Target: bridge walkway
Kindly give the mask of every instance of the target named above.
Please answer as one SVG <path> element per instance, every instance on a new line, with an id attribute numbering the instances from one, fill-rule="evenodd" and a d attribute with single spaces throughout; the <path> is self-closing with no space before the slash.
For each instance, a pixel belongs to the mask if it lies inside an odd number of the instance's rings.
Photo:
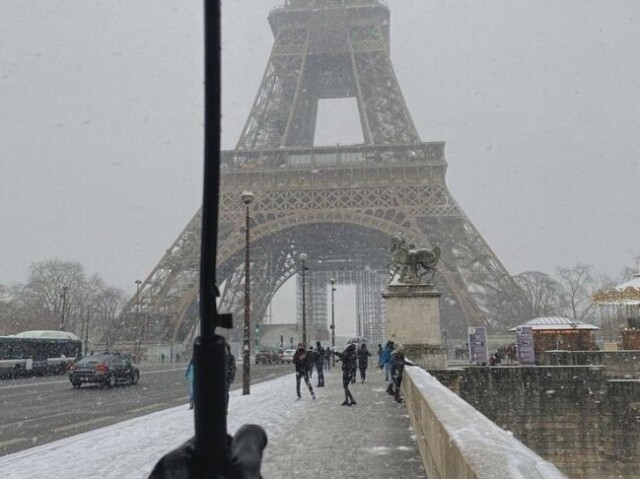
<path id="1" fill-rule="evenodd" d="M 269 434 L 269 443 L 264 457 L 263 468 L 264 477 L 352 478 L 391 479 L 403 478 L 420 479 L 426 478 L 405 404 L 397 404 L 385 391 L 384 373 L 376 367 L 367 369 L 367 380 L 363 383 L 359 380 L 349 386 L 358 405 L 349 407 L 340 405 L 344 399 L 342 384 L 342 374 L 338 366 L 325 373 L 325 387 L 316 387 L 318 373 L 314 371 L 311 381 L 318 399 L 312 400 L 307 388 L 301 387 L 302 399 L 297 401 L 295 390 L 295 374 L 274 380 L 284 385 L 279 395 L 284 403 L 291 401 L 290 411 Z"/>

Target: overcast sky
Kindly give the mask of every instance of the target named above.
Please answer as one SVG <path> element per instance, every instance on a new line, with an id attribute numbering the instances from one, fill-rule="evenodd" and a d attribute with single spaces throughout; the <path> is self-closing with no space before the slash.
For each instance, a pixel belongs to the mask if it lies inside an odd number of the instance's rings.
<path id="1" fill-rule="evenodd" d="M 445 141 L 450 191 L 511 274 L 533 269 L 547 272 L 582 261 L 613 277 L 625 266 L 635 266 L 640 244 L 640 0 L 390 0 L 392 58 L 403 93 L 423 141 Z M 201 200 L 202 138 L 202 1 L 177 0 L 1 0 L 0 5 L 0 283 L 25 282 L 31 262 L 55 258 L 82 262 L 87 273 L 99 273 L 108 283 L 134 292 L 134 280 L 146 277 L 195 212 Z M 273 40 L 266 17 L 278 0 L 228 0 L 224 2 L 223 44 L 224 148 L 234 147 L 257 91 Z M 333 132 L 342 144 L 338 131 L 361 137 L 356 131 L 341 127 Z"/>

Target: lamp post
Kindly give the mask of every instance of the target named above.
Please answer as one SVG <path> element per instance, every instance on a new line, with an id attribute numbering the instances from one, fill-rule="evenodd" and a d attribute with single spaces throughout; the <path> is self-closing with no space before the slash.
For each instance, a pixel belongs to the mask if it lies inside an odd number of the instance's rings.
<path id="1" fill-rule="evenodd" d="M 88 346 L 89 342 L 88 338 L 89 336 L 90 314 L 90 310 L 91 309 L 87 308 L 86 315 L 86 322 L 84 330 L 84 338 L 85 342 L 84 351 L 84 355 L 87 356 L 88 354 Z"/>
<path id="2" fill-rule="evenodd" d="M 251 326 L 250 303 L 250 205 L 254 198 L 254 194 L 249 191 L 244 191 L 241 195 L 243 201 L 246 206 L 245 225 L 245 283 L 244 306 L 244 331 L 243 354 L 243 395 L 250 395 L 250 330 Z"/>
<path id="3" fill-rule="evenodd" d="M 306 266 L 306 262 L 308 258 L 307 254 L 301 253 L 299 257 L 301 261 L 302 267 L 302 342 L 306 351 L 307 345 L 307 341 L 306 318 L 306 287 L 305 272 L 308 268 Z"/>
<path id="4" fill-rule="evenodd" d="M 69 288 L 65 285 L 62 289 L 62 292 L 60 296 L 62 301 L 62 311 L 61 318 L 60 331 L 64 331 L 65 327 L 65 323 L 66 303 L 67 293 Z"/>
<path id="5" fill-rule="evenodd" d="M 142 283 L 140 279 L 135 280 L 136 288 L 136 337 L 137 335 L 135 346 L 134 344 L 135 357 L 136 361 L 140 363 L 141 338 L 142 337 L 140 327 L 140 299 L 139 295 L 140 291 L 140 287 Z"/>
<path id="6" fill-rule="evenodd" d="M 332 277 L 330 280 L 331 286 L 331 339 L 332 351 L 335 351 L 335 315 L 334 298 L 334 294 L 336 290 L 335 282 L 336 284 L 336 279 Z M 335 367 L 335 356 L 336 355 L 332 354 L 332 366 Z"/>

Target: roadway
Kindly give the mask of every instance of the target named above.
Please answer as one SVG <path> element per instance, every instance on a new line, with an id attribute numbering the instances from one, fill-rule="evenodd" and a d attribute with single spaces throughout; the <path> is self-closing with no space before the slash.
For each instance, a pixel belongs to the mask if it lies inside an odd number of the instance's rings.
<path id="1" fill-rule="evenodd" d="M 187 387 L 184 376 L 186 364 L 157 364 L 140 366 L 140 380 L 136 386 L 117 386 L 112 389 L 89 385 L 73 390 L 67 376 L 57 376 L 0 381 L 0 456 L 8 454 L 168 408 L 188 403 Z M 251 365 L 252 383 L 258 382 L 293 372 L 292 365 Z M 238 370 L 231 390 L 242 387 L 242 365 L 238 363 Z"/>

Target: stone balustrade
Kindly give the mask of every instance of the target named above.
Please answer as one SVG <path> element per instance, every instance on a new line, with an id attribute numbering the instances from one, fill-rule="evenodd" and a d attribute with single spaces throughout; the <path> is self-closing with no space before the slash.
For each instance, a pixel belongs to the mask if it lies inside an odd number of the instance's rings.
<path id="1" fill-rule="evenodd" d="M 431 479 L 564 479 L 568 478 L 556 466 L 541 457 L 514 437 L 511 433 L 500 428 L 424 370 L 417 367 L 406 367 L 402 388 L 410 418 L 415 431 L 417 443 L 427 475 Z"/>

